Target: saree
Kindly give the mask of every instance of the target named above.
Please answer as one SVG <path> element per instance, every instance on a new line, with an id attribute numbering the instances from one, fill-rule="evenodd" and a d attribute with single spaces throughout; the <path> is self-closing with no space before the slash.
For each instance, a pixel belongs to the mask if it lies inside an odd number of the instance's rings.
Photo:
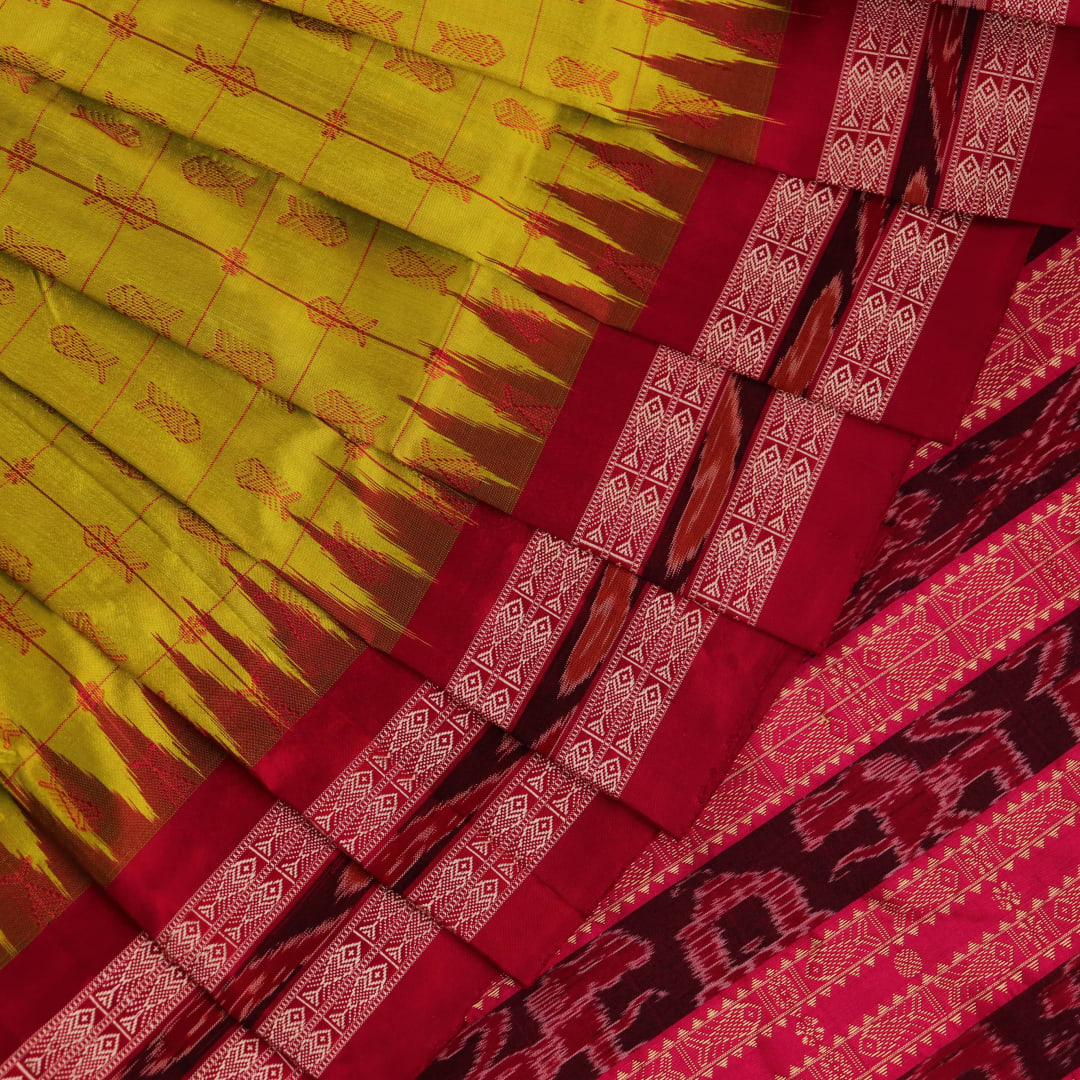
<path id="1" fill-rule="evenodd" d="M 1080 600 L 1074 411 L 1080 165 L 1074 160 L 1080 39 L 1067 3 L 966 5 L 927 0 L 756 2 L 541 3 L 200 0 L 195 4 L 8 0 L 0 6 L 0 565 L 0 1059 L 0 1077 L 522 1077 L 893 1074 L 993 1056 L 1073 1067 L 1044 1003 L 1071 992 L 1076 938 L 1072 616 Z"/>

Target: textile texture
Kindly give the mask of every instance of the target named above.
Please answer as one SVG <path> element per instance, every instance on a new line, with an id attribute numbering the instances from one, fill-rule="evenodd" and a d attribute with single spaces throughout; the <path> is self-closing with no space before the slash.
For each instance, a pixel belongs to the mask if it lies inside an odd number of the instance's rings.
<path id="1" fill-rule="evenodd" d="M 645 1078 L 1057 1080 L 1080 1070 L 1080 372 L 1080 14 L 1071 0 L 528 0 L 194 0 L 0 0 L 0 1080 L 584 1080 Z"/>

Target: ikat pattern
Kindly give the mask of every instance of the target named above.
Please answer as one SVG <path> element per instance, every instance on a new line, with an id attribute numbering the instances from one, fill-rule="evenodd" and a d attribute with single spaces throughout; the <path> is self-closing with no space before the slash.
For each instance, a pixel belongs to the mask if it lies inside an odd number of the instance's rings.
<path id="1" fill-rule="evenodd" d="M 853 299 L 849 315 L 842 326 L 813 398 L 830 408 L 855 414 L 869 420 L 880 420 L 909 359 L 925 321 L 972 219 L 945 211 L 908 207 L 899 209 Z"/>
<path id="2" fill-rule="evenodd" d="M 960 7 L 968 7 L 980 10 L 996 11 L 1000 14 L 1022 19 L 1062 24 L 1066 21 L 1071 0 L 938 0 Z"/>
<path id="3" fill-rule="evenodd" d="M 987 13 L 981 20 L 979 39 L 963 107 L 954 136 L 940 204 L 967 212 L 1004 217 L 1008 214 L 1030 136 L 1057 31 L 1053 24 Z"/>
<path id="4" fill-rule="evenodd" d="M 303 1080 L 303 1074 L 281 1054 L 262 1039 L 242 1028 L 238 1028 L 207 1059 L 197 1070 L 191 1073 L 190 1080 Z"/>
<path id="5" fill-rule="evenodd" d="M 321 830 L 355 858 L 362 861 L 379 847 L 419 802 L 425 798 L 478 736 L 484 727 L 481 718 L 431 683 L 424 683 L 387 722 L 372 740 L 308 808 L 305 815 Z"/>
<path id="6" fill-rule="evenodd" d="M 1050 855 L 1066 853 L 1077 829 L 1080 753 L 1073 751 L 1058 768 L 1048 770 L 926 856 L 892 877 L 871 897 L 852 906 L 756 972 L 753 981 L 740 981 L 652 1046 L 611 1072 L 612 1078 L 746 1075 L 747 1055 L 792 1057 L 802 1063 L 790 1075 L 845 1080 L 873 1069 L 882 1076 L 901 1076 L 905 1059 L 957 1030 L 967 1015 L 1003 998 L 1012 980 L 1032 982 L 1080 944 L 1074 916 L 1080 899 L 1080 878 L 1055 866 Z M 827 999 L 830 1030 L 805 1024 Z"/>
<path id="7" fill-rule="evenodd" d="M 916 71 L 929 11 L 925 0 L 859 0 L 852 24 L 835 103 L 818 170 L 818 180 L 883 193 L 887 191 L 902 132 L 907 104 Z"/>
<path id="8" fill-rule="evenodd" d="M 775 181 L 692 352 L 714 366 L 732 369 L 748 377 L 759 379 L 765 375 L 771 354 L 801 294 L 811 270 L 843 208 L 848 194 L 843 188 L 779 174 Z"/>
<path id="9" fill-rule="evenodd" d="M 904 1080 L 952 1080 L 961 1076 L 976 1080 L 993 1080 L 1006 1075 L 1022 1080 L 1073 1080 L 1080 1069 L 1080 957 L 1072 959 L 1003 1005 L 907 1074 Z"/>
<path id="10" fill-rule="evenodd" d="M 284 913 L 300 892 L 335 855 L 335 847 L 292 808 L 281 802 L 275 804 L 156 937 L 156 943 L 180 969 L 210 991 L 219 985 L 272 924 Z"/>
<path id="11" fill-rule="evenodd" d="M 937 0 L 937 2 L 947 3 L 959 7 L 967 7 L 979 10 L 997 11 L 1001 14 L 1019 18 L 1061 24 L 1066 22 L 1070 0 Z"/>
<path id="12" fill-rule="evenodd" d="M 304 970 L 282 998 L 258 1024 L 255 1031 L 311 1075 L 320 1077 L 346 1042 L 385 999 L 440 932 L 428 916 L 391 891 L 375 887 L 359 902 L 353 915 Z"/>
<path id="13" fill-rule="evenodd" d="M 791 395 L 776 393 L 767 407 L 739 478 L 691 584 L 692 596 L 750 624 L 759 617 L 782 565 L 787 550 L 809 502 L 843 421 L 843 415 Z"/>
<path id="14" fill-rule="evenodd" d="M 1028 266 L 1016 285 L 988 353 L 970 405 L 962 421 L 958 442 L 981 430 L 1076 364 L 1080 332 L 1080 309 L 1075 300 L 1080 287 L 1080 235 L 1071 233 Z M 909 472 L 909 476 L 947 453 L 947 448 L 931 442 L 920 445 Z"/>
<path id="15" fill-rule="evenodd" d="M 493 723 L 509 729 L 603 563 L 595 554 L 539 531 L 534 534 L 522 552 L 500 594 L 474 636 L 447 685 L 447 690 Z"/>
<path id="16" fill-rule="evenodd" d="M 621 795 L 668 710 L 683 680 L 719 616 L 691 600 L 648 585 L 644 591 L 626 630 L 569 727 L 554 758 L 574 773 L 613 797 Z"/>
<path id="17" fill-rule="evenodd" d="M 1069 694 L 1080 668 L 1076 612 L 1013 655 L 821 784 L 771 816 L 758 817 L 733 840 L 709 847 L 709 835 L 723 835 L 728 822 L 724 807 L 706 814 L 685 841 L 656 841 L 628 873 L 537 986 L 521 991 L 465 1030 L 424 1078 L 498 1080 L 592 1078 L 826 918 L 863 896 L 924 849 L 925 838 L 945 836 L 986 810 L 1002 790 L 1017 786 L 1080 741 L 1080 716 Z"/>
<path id="18" fill-rule="evenodd" d="M 731 375 L 703 361 L 663 346 L 658 349 L 606 467 L 574 534 L 575 541 L 635 571 L 640 569 L 681 480 L 720 391 Z"/>
<path id="19" fill-rule="evenodd" d="M 146 935 L 140 934 L 49 1022 L 40 1029 L 0 1067 L 2 1080 L 102 1080 L 125 1062 L 184 1001 L 196 993 L 195 987 Z"/>
<path id="20" fill-rule="evenodd" d="M 542 757 L 529 756 L 497 797 L 464 831 L 408 895 L 410 901 L 428 910 L 440 922 L 468 941 L 486 925 L 593 800 L 595 792 Z"/>
<path id="21" fill-rule="evenodd" d="M 589 809 L 619 797 L 633 778 L 693 664 L 723 614 L 751 624 L 760 621 L 848 412 L 880 421 L 966 231 L 968 219 L 951 212 L 901 207 L 858 278 L 814 395 L 825 404 L 772 393 L 763 417 L 745 418 L 734 401 L 732 428 L 745 421 L 749 442 L 730 450 L 734 479 L 711 492 L 722 509 L 681 567 L 706 551 L 680 593 L 636 579 L 689 483 L 737 373 L 762 379 L 851 191 L 822 180 L 885 192 L 902 134 L 926 25 L 926 5 L 917 0 L 860 0 L 817 182 L 779 175 L 691 357 L 661 346 L 572 542 L 534 532 L 444 689 L 427 681 L 303 814 L 278 802 L 153 940 L 141 935 L 0 1070 L 0 1080 L 106 1080 L 154 1038 L 166 1038 L 188 1002 L 295 968 L 253 1006 L 248 1030 L 223 1014 L 214 1047 L 191 1074 L 200 1080 L 320 1078 L 359 1029 L 403 987 L 417 984 L 434 942 L 477 941 L 535 874 L 538 888 L 558 891 L 536 872 Z M 511 224 L 504 251 L 462 254 L 419 240 L 372 257 L 393 290 L 424 289 L 430 304 L 477 316 L 499 339 L 525 338 L 497 380 L 461 338 L 415 352 L 395 341 L 392 307 L 367 309 L 368 289 L 304 288 L 299 332 L 415 368 L 416 381 L 387 396 L 408 416 L 362 404 L 313 371 L 308 401 L 267 387 L 289 362 L 275 340 L 253 344 L 233 335 L 231 322 L 190 352 L 253 383 L 235 426 L 256 413 L 267 431 L 301 431 L 320 478 L 318 491 L 297 471 L 298 452 L 284 437 L 227 462 L 225 504 L 241 493 L 243 515 L 263 518 L 286 539 L 251 562 L 281 570 L 260 595 L 298 687 L 316 683 L 292 637 L 310 640 L 302 604 L 287 605 L 276 590 L 296 588 L 353 646 L 362 638 L 388 650 L 408 632 L 411 613 L 476 504 L 504 486 L 505 507 L 513 507 L 517 476 L 497 472 L 507 450 L 543 446 L 591 332 L 577 333 L 560 308 L 534 312 L 522 298 L 552 281 L 565 299 L 604 319 L 628 319 L 644 302 L 656 269 L 638 232 L 674 237 L 683 210 L 670 190 L 650 187 L 679 151 L 627 123 L 625 144 L 598 142 L 587 177 L 604 193 L 525 176 L 574 221 L 517 207 L 497 173 L 459 148 L 371 148 L 392 158 L 405 195 L 395 209 L 408 228 L 436 229 L 445 208 Z M 801 1040 L 802 1072 L 819 1080 L 857 1073 L 879 1054 L 901 1054 L 930 1025 L 953 1025 L 968 1001 L 989 999 L 1014 968 L 1028 978 L 1078 944 L 1079 881 L 1065 877 L 1048 892 L 1013 867 L 1064 841 L 1078 812 L 1080 764 L 1009 803 L 1006 822 L 984 823 L 766 971 L 767 985 L 732 991 L 731 1002 L 642 1062 L 660 1070 L 666 1053 L 679 1067 L 698 1072 L 731 1063 L 737 1076 L 739 1039 Z M 675 863 L 740 838 L 1080 603 L 1080 492 L 1076 483 L 801 672 L 767 718 Z M 505 80 L 514 44 L 484 30 L 437 19 L 414 53 L 398 45 L 404 11 L 334 0 L 312 15 L 254 7 L 254 23 L 238 51 L 229 45 L 231 25 L 183 51 L 167 19 L 69 6 L 107 22 L 110 45 L 162 59 L 212 104 L 193 129 L 179 112 L 152 121 L 220 144 L 230 128 L 218 115 L 294 123 L 320 145 L 307 166 L 314 185 L 364 165 L 365 157 L 338 159 L 331 169 L 315 158 L 365 143 L 349 119 L 372 110 L 358 78 L 338 107 L 309 110 L 275 96 L 277 75 L 269 61 L 281 26 L 329 55 L 355 52 L 355 31 L 396 43 L 363 43 L 400 91 L 444 103 L 472 84 L 462 63 Z M 986 27 L 950 170 L 950 199 L 1006 213 L 1047 68 L 1054 32 L 995 38 Z M 186 192 L 264 218 L 276 241 L 316 261 L 356 248 L 361 269 L 382 222 L 367 237 L 346 205 L 286 193 L 285 161 L 234 167 L 191 153 L 177 169 Z M 127 417 L 172 456 L 199 454 L 224 416 L 213 403 L 162 377 L 133 386 Z M 177 616 L 185 645 L 199 641 L 239 658 L 242 688 L 234 694 L 255 717 L 298 720 L 325 687 L 278 710 L 269 688 L 282 671 L 205 611 Z M 80 205 L 123 244 L 163 236 L 170 203 L 154 186 L 95 173 Z M 537 690 L 574 704 L 547 727 L 549 756 L 497 749 L 514 763 L 439 788 L 492 724 L 511 732 Z M 402 891 L 384 888 L 362 868 L 426 799 L 432 815 L 422 826 L 469 806 Z M 190 319 L 202 326 L 204 311 L 138 275 L 111 278 L 86 306 L 104 304 L 180 342 Z M 636 118 L 621 57 L 619 71 L 576 55 L 540 59 L 535 77 Z M 152 585 L 150 547 L 125 538 L 127 522 L 81 524 L 81 543 L 117 590 Z M 923 961 L 913 939 L 924 931 L 920 920 L 963 926 L 966 901 L 997 875 L 995 934 L 968 943 L 962 955 Z M 65 376 L 110 394 L 117 383 L 115 347 L 64 323 L 49 340 Z M 579 145 L 549 114 L 516 101 L 483 99 L 477 113 L 513 131 L 537 161 Z M 341 584 L 306 575 L 330 558 L 373 609 L 401 583 L 389 576 L 408 564 L 412 606 L 377 640 L 361 615 L 343 608 Z M 149 134 L 135 122 L 80 107 L 68 114 L 82 137 L 150 151 Z M 823 1042 L 812 1020 L 825 985 L 848 977 L 849 1014 L 854 1024 L 839 1044 Z M 245 543 L 208 523 L 178 526 L 217 557 L 238 588 L 254 590 L 247 569 L 234 571 Z M 527 239 L 501 314 L 516 313 L 509 328 L 475 296 L 501 293 L 476 278 L 501 274 L 522 222 Z M 3 250 L 55 274 L 67 274 L 69 256 L 7 226 Z M 878 956 L 890 956 L 914 1003 L 858 997 Z M 256 280 L 246 238 L 211 254 L 208 281 Z M 75 85 L 85 76 L 16 55 L 14 98 L 29 94 L 42 77 Z M 705 128 L 726 113 L 649 82 L 664 106 Z M 9 605 L 9 635 L 21 655 L 40 648 L 45 630 Z M 41 167 L 39 146 L 23 138 L 7 153 L 14 180 Z M 320 496 L 363 506 L 371 521 L 307 514 Z M 445 526 L 446 542 L 437 552 L 397 547 L 397 538 Z M 332 860 L 350 886 L 289 920 L 322 887 Z M 678 18 L 650 0 L 640 21 L 661 40 Z M 4 546 L 4 565 L 25 583 L 42 565 Z M 100 704 L 97 683 L 76 683 L 77 703 L 89 715 Z M 33 458 L 7 463 L 4 483 L 26 481 Z M 578 683 L 553 668 L 565 642 Z M 171 96 L 146 79 L 152 105 L 171 109 Z M 431 429 L 409 443 L 401 438 L 414 415 Z M 614 175 L 636 193 L 617 199 L 603 185 Z M 302 538 L 319 559 L 289 564 Z M 100 612 L 67 623 L 85 636 Z M 792 1006 L 800 992 L 809 1004 L 803 1016 Z"/>
<path id="22" fill-rule="evenodd" d="M 1080 380 L 1074 372 L 1058 375 L 1060 364 L 1053 356 L 1041 359 L 1038 350 L 1046 339 L 1037 331 L 1032 334 L 1033 366 L 1023 370 L 1029 387 L 1057 373 L 1057 379 L 1000 418 L 927 467 L 910 475 L 899 491 L 888 520 L 888 528 L 875 565 L 864 574 L 844 608 L 837 627 L 837 636 L 872 616 L 904 592 L 940 569 L 966 547 L 979 542 L 1009 517 L 1062 485 L 1080 466 L 1080 429 L 1076 423 L 1080 401 Z M 1056 336 L 1055 326 L 1068 333 L 1068 303 L 1049 312 L 1048 331 Z M 1070 349 L 1063 362 L 1076 363 Z M 957 490 L 965 491 L 964 501 L 955 500 Z"/>

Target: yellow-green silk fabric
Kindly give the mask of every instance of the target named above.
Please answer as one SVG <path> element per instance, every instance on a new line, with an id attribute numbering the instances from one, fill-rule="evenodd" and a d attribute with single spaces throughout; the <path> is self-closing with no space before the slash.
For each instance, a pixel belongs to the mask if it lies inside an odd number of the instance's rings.
<path id="1" fill-rule="evenodd" d="M 23 811 L 49 825 L 95 874 L 108 877 L 135 853 L 226 752 L 254 763 L 367 646 L 393 647 L 478 500 L 512 511 L 599 324 L 631 328 L 701 186 L 711 156 L 668 137 L 687 121 L 723 133 L 725 151 L 752 158 L 783 12 L 764 4 L 629 3 L 565 0 L 513 5 L 478 0 L 381 5 L 341 0 L 274 8 L 252 0 L 136 3 L 0 2 L 0 416 L 0 860 L 23 899 L 5 906 L 0 946 L 13 953 L 86 884 Z M 701 91 L 706 68 L 731 82 L 730 99 Z"/>

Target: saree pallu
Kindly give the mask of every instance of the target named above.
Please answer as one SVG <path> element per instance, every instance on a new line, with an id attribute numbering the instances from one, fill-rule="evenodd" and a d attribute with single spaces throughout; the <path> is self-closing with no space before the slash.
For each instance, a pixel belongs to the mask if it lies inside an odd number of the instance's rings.
<path id="1" fill-rule="evenodd" d="M 686 5 L 679 17 L 609 5 L 574 52 L 624 46 L 630 16 L 675 65 L 672 94 L 718 77 L 747 94 L 733 125 L 739 144 L 673 136 L 675 116 L 603 94 L 590 62 L 554 56 L 539 9 L 521 77 L 503 82 L 504 40 L 439 19 L 438 3 L 411 15 L 364 3 L 330 3 L 322 15 L 206 0 L 191 13 L 157 5 L 120 12 L 65 1 L 37 8 L 0 7 L 1 146 L 9 168 L 0 196 L 0 404 L 3 411 L 2 643 L 16 662 L 3 676 L 5 914 L 6 985 L 34 988 L 1 1022 L 11 1076 L 417 1075 L 491 987 L 532 982 L 656 833 L 687 831 L 806 652 L 824 647 L 902 477 L 964 424 L 969 431 L 1051 373 L 999 366 L 980 411 L 967 412 L 1017 277 L 1042 297 L 1073 249 L 1059 242 L 1069 173 L 1032 188 L 1059 107 L 1021 110 L 1024 147 L 961 190 L 968 163 L 934 167 L 918 120 L 925 83 L 959 85 L 954 130 L 967 130 L 987 48 L 1022 31 L 999 17 L 918 6 L 910 116 L 881 173 L 838 168 L 811 124 L 780 116 L 799 62 L 830 63 L 824 37 L 789 61 L 806 12 Z M 1044 98 L 1053 101 L 1074 32 L 1049 25 Z M 862 4 L 813 23 L 830 41 L 857 34 Z M 1008 197 L 986 193 L 1012 168 Z"/>
<path id="2" fill-rule="evenodd" d="M 249 890 L 257 896 L 283 897 L 286 903 L 292 896 L 292 888 L 308 886 L 315 895 L 320 889 L 308 883 L 318 868 L 334 859 L 334 849 L 322 839 L 303 819 L 291 817 L 286 807 L 268 813 L 271 802 L 262 791 L 252 786 L 242 770 L 225 770 L 234 782 L 251 793 L 245 799 L 234 789 L 228 799 L 230 831 L 222 835 L 221 815 L 210 810 L 206 818 L 217 823 L 215 830 L 195 830 L 194 835 L 213 838 L 213 846 L 220 844 L 220 850 L 191 852 L 189 831 L 185 829 L 186 868 L 192 879 L 176 881 L 178 895 L 174 898 L 161 885 L 162 878 L 175 876 L 174 855 L 161 855 L 166 849 L 158 848 L 158 858 L 170 859 L 169 875 L 162 875 L 160 862 L 153 863 L 154 845 L 148 846 L 112 885 L 113 894 L 123 897 L 127 906 L 138 913 L 140 925 L 151 928 L 167 950 L 174 949 L 172 955 L 186 957 L 185 969 L 201 976 L 206 968 L 199 966 L 199 957 L 212 973 L 206 980 L 215 990 L 223 968 L 228 966 L 239 936 L 237 929 L 243 925 L 251 937 L 241 941 L 238 950 L 242 956 L 245 945 L 265 931 L 265 923 L 252 922 L 251 905 L 236 896 L 236 886 L 224 893 L 232 902 L 226 902 L 219 891 L 208 906 L 199 893 L 203 866 L 216 867 L 221 863 L 224 878 L 234 877 L 240 889 Z M 301 912 L 294 913 L 285 927 L 263 938 L 259 962 L 241 969 L 247 977 L 261 972 L 271 985 L 274 981 L 275 964 L 295 963 L 295 957 L 288 957 L 283 941 L 288 941 L 292 948 L 312 948 L 326 937 L 341 947 L 337 952 L 328 949 L 328 956 L 355 955 L 362 949 L 363 936 L 358 930 L 359 919 L 345 922 L 342 915 L 328 913 L 324 904 L 312 900 L 311 905 L 318 914 L 315 927 L 305 925 Z M 252 1062 L 276 1063 L 278 1050 L 261 1041 L 258 1033 L 249 1036 L 246 1029 L 234 1031 L 228 1018 L 219 1016 L 220 1007 L 191 991 L 185 978 L 183 991 L 199 1003 L 208 1031 L 207 1040 L 219 1041 L 212 1068 L 221 1070 L 223 1058 L 230 1054 L 246 1068 L 252 1068 Z M 495 970 L 479 963 L 475 953 L 458 954 L 452 947 L 453 937 L 444 933 L 429 949 L 428 956 L 439 971 L 438 960 L 455 974 L 455 990 L 460 991 L 480 991 Z M 389 1067 L 379 1055 L 395 1043 L 370 1017 L 349 1047 L 359 1056 L 342 1060 L 361 1060 L 371 1067 Z M 171 972 L 172 967 L 158 956 L 152 964 L 142 955 L 150 947 L 129 930 L 129 937 L 121 940 L 128 948 L 125 964 L 116 964 L 112 969 L 115 980 L 117 968 L 129 976 L 134 972 L 146 979 L 151 968 L 155 978 L 164 978 L 160 971 Z M 347 901 L 376 887 L 369 877 L 354 870 L 347 872 L 348 885 L 341 883 L 340 874 L 347 871 L 347 865 L 342 866 L 338 855 L 339 866 L 336 877 L 331 873 L 317 883 L 322 890 L 333 891 Z M 437 1005 L 450 997 L 449 989 L 439 982 L 430 968 L 425 968 L 427 986 L 434 990 L 436 997 L 422 1003 L 429 1010 L 432 1026 L 440 1019 Z M 261 1030 L 268 1034 L 276 1031 L 275 1046 L 285 1042 L 281 1011 L 271 1010 Z M 40 1052 L 43 1046 L 63 1045 L 54 1028 L 27 1044 L 26 1056 Z M 240 1000 L 234 1011 L 244 1016 L 245 992 L 249 993 L 246 978 L 242 975 L 231 995 L 218 991 L 229 1002 Z M 124 992 L 116 998 L 125 1010 L 133 1009 L 132 1000 L 140 996 L 131 981 L 118 980 Z M 364 909 L 370 921 L 383 899 L 383 893 L 371 890 L 366 909 L 358 905 L 357 914 Z M 55 998 L 46 1000 L 55 1008 L 60 1008 L 70 1000 L 70 985 L 57 985 Z M 207 932 L 208 915 L 223 924 L 228 945 Z M 146 1054 L 165 1055 L 173 1053 L 168 1038 L 163 1035 Z M 64 1015 L 85 1017 L 88 998 L 78 998 Z M 197 809 L 210 801 L 211 789 L 207 785 L 188 805 Z M 234 826 L 238 832 L 254 821 L 260 825 L 245 843 L 236 844 L 245 838 L 230 833 Z M 96 1003 L 112 985 L 107 981 L 91 985 L 90 996 Z M 97 1029 L 102 1031 L 102 1044 L 112 1046 L 108 1039 L 110 1014 L 105 1014 Z M 759 797 L 757 788 L 749 790 L 751 821 L 755 816 L 754 807 Z M 265 917 L 273 918 L 278 909 L 272 904 L 259 904 Z M 411 1043 L 417 1055 L 428 1049 L 412 1033 Z M 45 1012 L 25 1021 L 30 1030 L 49 1015 Z M 289 888 L 281 889 L 281 864 L 287 867 Z M 264 891 L 251 888 L 265 874 L 269 878 Z M 400 1064 L 404 1050 L 396 1045 L 393 1051 L 395 1066 Z M 307 844 L 290 834 L 289 825 L 298 828 Z M 229 872 L 236 862 L 245 867 L 245 873 Z M 238 853 L 235 862 L 222 857 L 231 851 Z M 296 1053 L 303 1044 L 293 1042 L 289 1047 Z M 91 958 L 88 966 L 96 971 L 97 958 Z M 246 804 L 249 808 L 250 818 L 239 812 Z M 414 1065 L 420 1058 L 406 1056 L 406 1061 Z M 295 999 L 289 999 L 294 1015 L 297 1011 Z M 280 841 L 278 830 L 293 846 Z M 96 935 L 86 935 L 85 941 L 97 941 Z M 1040 369 L 1034 365 L 1028 374 L 1038 374 Z M 803 771 L 796 766 L 792 772 L 799 776 Z M 226 783 L 217 773 L 214 782 Z M 324 991 L 335 984 L 323 982 Z M 133 982 L 135 987 L 144 987 L 145 983 Z M 205 942 L 206 953 L 197 947 Z M 178 818 L 166 830 L 180 823 Z M 85 973 L 80 972 L 78 978 L 86 979 Z M 344 931 L 335 937 L 334 930 Z"/>
<path id="3" fill-rule="evenodd" d="M 645 1055 L 666 1063 L 669 1075 L 701 1075 L 702 1059 L 664 1057 L 673 1035 L 663 1030 L 743 975 L 756 977 L 765 959 L 798 946 L 800 937 L 812 931 L 811 957 L 817 954 L 817 927 L 879 886 L 887 875 L 992 806 L 996 800 L 1077 747 L 1077 593 L 1059 574 L 1069 557 L 1058 544 L 1037 545 L 1052 570 L 1051 603 L 1037 616 L 1029 604 L 1032 562 L 987 563 L 971 545 L 991 544 L 996 558 L 1007 535 L 1032 539 L 1024 518 L 1009 520 L 1028 501 L 1047 511 L 1069 493 L 1058 486 L 1075 472 L 1078 450 L 1074 294 L 1051 279 L 1069 260 L 1051 258 L 1031 280 L 1043 284 L 1039 320 L 1015 319 L 1017 333 L 1000 335 L 997 356 L 1042 339 L 1046 351 L 1026 348 L 1028 377 L 1015 384 L 1022 402 L 905 482 L 890 513 L 893 534 L 849 603 L 842 624 L 858 612 L 865 621 L 840 639 L 781 695 L 707 810 L 682 841 L 659 840 L 631 867 L 564 951 L 562 960 L 530 990 L 494 984 L 473 1021 L 425 1075 L 436 1077 L 597 1076 L 655 1036 Z M 1052 1007 L 1030 1042 L 993 1015 L 957 1041 L 958 1075 L 1062 1077 L 1072 1066 L 1066 1028 L 1054 1026 Z M 954 1048 L 936 1032 L 904 1059 L 908 1067 L 921 1055 L 947 1072 Z M 1004 1015 L 1030 1016 L 1041 991 L 1016 988 L 1016 1005 L 1001 1005 Z M 973 1010 L 982 983 L 954 983 L 950 1001 Z M 700 1022 L 690 1040 L 703 1053 L 726 1042 Z M 825 1003 L 798 1022 L 801 1034 L 833 1019 Z M 752 1042 L 729 1067 L 752 1069 L 757 1052 Z M 997 599 L 983 580 L 1010 565 Z M 799 733 L 800 710 L 806 723 L 817 710 L 831 722 Z M 921 1037 L 938 1018 L 933 1009 L 916 1013 Z M 848 1075 L 844 1057 L 821 1067 L 824 1075 Z M 805 1052 L 837 1041 L 824 1026 Z M 997 1059 L 999 1049 L 1005 1073 L 976 1071 Z M 1010 1035 L 1021 1045 L 1019 1062 L 1009 1055 Z M 1069 978 L 1071 960 L 1047 982 Z M 1005 955 L 1002 976 L 1020 978 Z M 972 420 L 992 408 L 989 395 Z M 1062 863 L 1076 866 L 1074 847 Z M 875 1047 L 872 1062 L 889 1058 Z"/>

